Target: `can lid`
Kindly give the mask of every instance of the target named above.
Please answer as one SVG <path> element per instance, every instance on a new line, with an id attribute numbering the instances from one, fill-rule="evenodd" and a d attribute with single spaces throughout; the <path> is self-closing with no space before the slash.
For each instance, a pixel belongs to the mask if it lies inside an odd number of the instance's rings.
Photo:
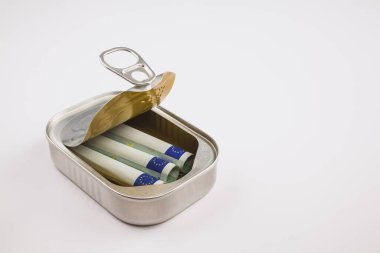
<path id="1" fill-rule="evenodd" d="M 160 104 L 170 91 L 174 83 L 175 77 L 175 73 L 171 72 L 166 72 L 156 76 L 153 71 L 137 52 L 131 49 L 123 47 L 117 47 L 105 51 L 100 55 L 100 59 L 105 67 L 128 81 L 135 86 L 128 90 L 121 92 L 100 107 L 88 111 L 85 116 L 77 117 L 73 117 L 64 128 L 61 136 L 63 144 L 70 147 L 75 147 L 88 140 L 99 135 L 112 128 L 130 119 L 143 113 Z M 118 51 L 123 51 L 131 53 L 137 60 L 134 64 L 125 68 L 117 68 L 112 66 L 105 60 L 105 56 Z M 137 79 L 133 74 L 138 72 L 142 73 L 146 77 L 142 79 Z"/>

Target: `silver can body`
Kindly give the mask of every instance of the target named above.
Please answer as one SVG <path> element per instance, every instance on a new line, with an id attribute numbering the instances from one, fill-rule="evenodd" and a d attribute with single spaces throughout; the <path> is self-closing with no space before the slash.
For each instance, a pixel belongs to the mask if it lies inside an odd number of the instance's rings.
<path id="1" fill-rule="evenodd" d="M 156 107 L 145 113 L 129 121 L 133 125 L 151 134 L 171 142 L 187 149 L 195 154 L 194 164 L 192 170 L 180 179 L 168 184 L 136 187 L 127 187 L 118 185 L 111 182 L 74 154 L 62 142 L 62 132 L 65 126 L 72 120 L 80 118 L 82 114 L 86 115 L 90 112 L 96 110 L 119 92 L 111 92 L 92 98 L 70 108 L 54 116 L 49 122 L 46 129 L 46 134 L 49 144 L 51 158 L 55 166 L 59 170 L 85 192 L 113 215 L 126 223 L 137 225 L 151 225 L 163 222 L 173 217 L 207 194 L 214 184 L 216 179 L 216 169 L 218 157 L 218 147 L 214 140 L 202 131 L 161 107 Z"/>

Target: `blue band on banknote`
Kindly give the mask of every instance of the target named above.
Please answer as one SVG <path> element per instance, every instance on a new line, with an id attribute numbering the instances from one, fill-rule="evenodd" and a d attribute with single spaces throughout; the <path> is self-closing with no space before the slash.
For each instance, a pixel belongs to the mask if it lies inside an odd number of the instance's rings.
<path id="1" fill-rule="evenodd" d="M 168 163 L 169 162 L 165 160 L 158 157 L 153 157 L 148 163 L 146 167 L 147 168 L 151 170 L 153 170 L 159 173 L 163 172 L 162 171 Z"/>
<path id="2" fill-rule="evenodd" d="M 145 173 L 141 174 L 136 180 L 135 179 L 134 186 L 136 186 L 151 185 L 155 183 L 158 179 Z"/>
<path id="3" fill-rule="evenodd" d="M 165 154 L 178 160 L 185 152 L 184 150 L 176 146 L 172 146 L 170 147 L 166 150 Z"/>

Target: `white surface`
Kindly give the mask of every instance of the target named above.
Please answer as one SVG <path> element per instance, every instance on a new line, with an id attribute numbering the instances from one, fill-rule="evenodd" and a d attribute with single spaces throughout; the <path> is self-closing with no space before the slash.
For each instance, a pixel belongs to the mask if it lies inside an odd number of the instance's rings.
<path id="1" fill-rule="evenodd" d="M 380 252 L 380 84 L 380 1 L 286 1 L 207 1 L 180 3 L 176 1 L 71 1 L 33 1 L 1 0 L 0 5 L 0 71 L 1 97 L 0 236 L 0 252 L 140 252 L 144 250 L 158 252 L 292 252 Z M 157 73 L 167 70 L 176 71 L 177 79 L 174 88 L 163 105 L 213 136 L 218 141 L 221 151 L 216 185 L 206 197 L 168 222 L 152 227 L 137 227 L 124 224 L 112 216 L 56 170 L 50 160 L 44 130 L 47 121 L 55 113 L 86 98 L 108 91 L 124 89 L 125 81 L 103 68 L 98 61 L 99 52 L 115 46 L 128 46 L 138 51 Z"/>

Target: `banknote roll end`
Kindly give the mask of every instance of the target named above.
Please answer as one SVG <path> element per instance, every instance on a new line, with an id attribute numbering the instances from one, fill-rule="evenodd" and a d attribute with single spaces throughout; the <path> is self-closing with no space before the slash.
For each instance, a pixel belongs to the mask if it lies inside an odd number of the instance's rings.
<path id="1" fill-rule="evenodd" d="M 165 181 L 168 183 L 172 182 L 178 179 L 179 173 L 179 167 L 172 163 L 168 163 L 163 170 L 161 174 L 161 180 Z"/>
<path id="2" fill-rule="evenodd" d="M 187 152 L 179 159 L 183 161 L 183 166 L 181 170 L 181 172 L 185 174 L 189 172 L 192 168 L 194 161 L 195 155 L 192 154 L 188 152 Z"/>

